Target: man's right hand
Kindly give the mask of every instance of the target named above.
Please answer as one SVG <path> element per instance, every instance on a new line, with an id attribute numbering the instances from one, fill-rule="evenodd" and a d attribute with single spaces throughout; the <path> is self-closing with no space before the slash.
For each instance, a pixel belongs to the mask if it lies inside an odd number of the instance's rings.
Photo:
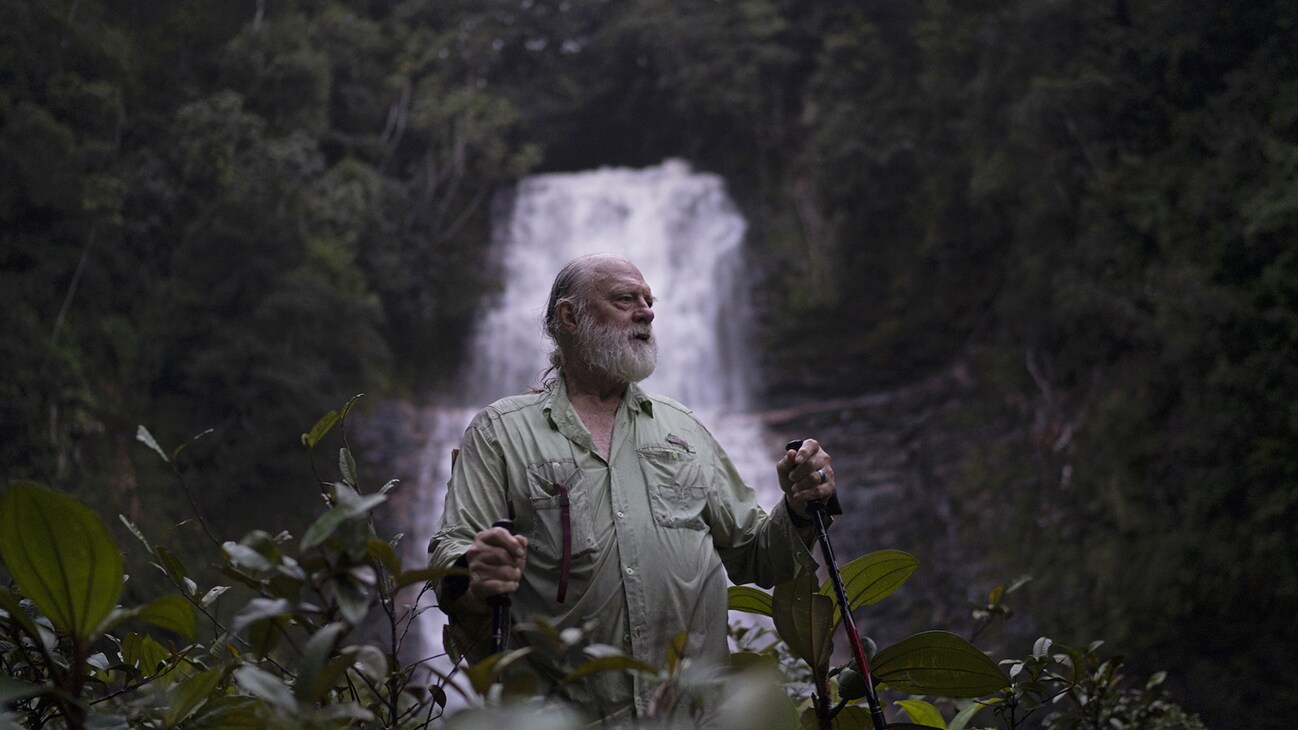
<path id="1" fill-rule="evenodd" d="M 469 593 L 473 598 L 485 604 L 486 599 L 494 595 L 512 593 L 518 590 L 526 562 L 527 538 L 520 535 L 512 535 L 504 527 L 494 527 L 477 533 L 472 544 L 465 553 L 470 574 Z"/>

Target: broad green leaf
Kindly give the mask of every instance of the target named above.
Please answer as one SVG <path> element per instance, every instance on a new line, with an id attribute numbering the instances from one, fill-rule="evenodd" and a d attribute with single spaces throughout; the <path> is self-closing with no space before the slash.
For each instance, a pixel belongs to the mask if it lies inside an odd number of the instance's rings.
<path id="1" fill-rule="evenodd" d="M 431 703 L 434 708 L 443 709 L 446 707 L 449 698 L 445 688 L 439 684 L 429 685 L 427 689 L 431 697 Z"/>
<path id="2" fill-rule="evenodd" d="M 711 715 L 726 720 L 720 724 L 726 728 L 739 728 L 757 730 L 772 728 L 783 730 L 796 727 L 799 708 L 792 697 L 779 689 L 787 679 L 774 663 L 773 656 L 771 664 L 752 667 L 724 677 L 724 689 L 719 693 L 719 703 Z M 682 694 L 691 691 L 688 678 L 682 678 Z M 678 723 L 673 727 L 688 727 L 687 723 Z M 717 702 L 709 697 L 710 704 Z"/>
<path id="3" fill-rule="evenodd" d="M 170 463 L 171 459 L 163 450 L 152 435 L 150 431 L 143 425 L 138 425 L 137 430 L 136 439 L 150 448 L 158 454 L 162 458 L 164 462 Z"/>
<path id="4" fill-rule="evenodd" d="M 340 417 L 338 411 L 330 411 L 318 420 L 308 433 L 304 433 L 301 437 L 302 443 L 310 448 L 314 448 L 319 441 L 327 434 L 338 421 Z"/>
<path id="5" fill-rule="evenodd" d="M 451 630 L 450 624 L 443 625 L 442 634 L 442 645 L 445 649 L 448 657 L 452 664 L 458 664 L 464 657 L 464 647 Z"/>
<path id="6" fill-rule="evenodd" d="M 261 553 L 249 546 L 227 541 L 221 546 L 231 566 L 249 569 L 255 572 L 273 571 L 274 565 Z"/>
<path id="7" fill-rule="evenodd" d="M 225 673 L 219 667 L 200 672 L 177 683 L 172 690 L 170 702 L 167 706 L 164 716 L 164 724 L 168 727 L 174 727 L 186 719 L 210 699 Z"/>
<path id="8" fill-rule="evenodd" d="M 363 622 L 370 608 L 370 594 L 364 585 L 356 581 L 342 577 L 333 582 L 335 599 L 344 619 L 353 625 L 358 625 Z"/>
<path id="9" fill-rule="evenodd" d="M 53 685 L 45 686 L 32 684 L 5 676 L 0 676 L 0 709 L 15 701 L 26 699 L 40 695 L 48 691 L 52 693 L 55 689 Z"/>
<path id="10" fill-rule="evenodd" d="M 116 606 L 100 625 L 97 630 L 101 633 L 106 634 L 113 632 L 116 628 L 127 620 L 135 617 L 139 612 L 141 608 L 125 609 Z"/>
<path id="11" fill-rule="evenodd" d="M 216 728 L 223 730 L 265 730 L 266 720 L 260 715 L 263 705 L 260 701 L 246 696 L 230 695 L 218 695 L 209 699 L 191 724 L 197 727 Z"/>
<path id="12" fill-rule="evenodd" d="M 1039 637 L 1034 643 L 1032 654 L 1033 657 L 1043 657 L 1048 655 L 1054 641 L 1047 637 Z"/>
<path id="13" fill-rule="evenodd" d="M 507 668 L 533 651 L 529 646 L 503 653 L 493 654 L 474 664 L 465 667 L 465 671 L 474 690 L 484 696 L 495 681 Z"/>
<path id="14" fill-rule="evenodd" d="M 778 669 L 778 660 L 774 655 L 752 652 L 736 652 L 729 655 L 731 668 L 741 671 L 773 669 Z"/>
<path id="15" fill-rule="evenodd" d="M 796 655 L 808 663 L 816 672 L 827 670 L 831 647 L 832 618 L 834 613 L 833 601 L 817 592 L 814 575 L 804 574 L 793 580 L 775 585 L 772 596 L 772 617 L 776 630 Z"/>
<path id="16" fill-rule="evenodd" d="M 513 701 L 527 702 L 534 699 L 542 694 L 537 675 L 531 672 L 516 672 L 502 678 L 501 689 L 501 696 L 506 702 Z"/>
<path id="17" fill-rule="evenodd" d="M 17 482 L 0 499 L 0 554 L 21 591 L 47 616 L 56 629 L 85 642 L 94 638 L 94 632 L 116 605 L 123 587 L 124 577 L 122 556 L 103 522 L 95 512 L 78 501 L 33 483 Z"/>
<path id="18" fill-rule="evenodd" d="M 980 700 L 972 703 L 968 706 L 958 712 L 953 718 L 947 730 L 964 730 L 972 718 L 980 711 L 987 706 L 1001 702 L 1003 698 L 995 697 L 984 700 Z"/>
<path id="19" fill-rule="evenodd" d="M 157 672 L 159 667 L 163 665 L 171 659 L 172 655 L 167 649 L 149 636 L 135 633 L 131 633 L 122 641 L 122 657 L 125 664 L 135 667 L 140 670 L 145 678 L 151 677 Z"/>
<path id="20" fill-rule="evenodd" d="M 913 699 L 899 700 L 895 704 L 903 708 L 915 725 L 924 727 L 946 729 L 946 723 L 940 711 L 932 704 L 926 701 Z"/>
<path id="21" fill-rule="evenodd" d="M 273 616 L 251 623 L 247 631 L 249 647 L 252 655 L 263 658 L 268 657 L 284 637 L 289 620 L 286 616 Z"/>
<path id="22" fill-rule="evenodd" d="M 908 553 L 895 550 L 880 550 L 860 557 L 844 565 L 840 570 L 847 598 L 852 610 L 875 603 L 889 595 L 904 583 L 918 566 L 918 560 Z M 831 581 L 827 580 L 820 587 L 821 594 L 836 600 Z M 834 626 L 841 621 L 837 605 L 834 615 Z"/>
<path id="23" fill-rule="evenodd" d="M 728 591 L 728 609 L 771 617 L 772 613 L 772 595 L 766 592 L 750 586 L 729 586 Z"/>
<path id="24" fill-rule="evenodd" d="M 345 624 L 335 622 L 327 625 L 316 632 L 307 642 L 304 648 L 293 690 L 295 697 L 301 702 L 314 703 L 323 697 L 332 686 L 334 681 L 349 662 L 345 658 L 340 662 L 331 662 L 338 642 L 348 629 Z"/>
<path id="25" fill-rule="evenodd" d="M 339 420 L 345 419 L 359 399 L 365 395 L 362 392 L 351 397 L 339 413 Z"/>
<path id="26" fill-rule="evenodd" d="M 134 618 L 180 635 L 190 642 L 195 641 L 197 625 L 194 607 L 186 598 L 176 594 L 170 594 L 154 600 L 137 610 Z"/>
<path id="27" fill-rule="evenodd" d="M 579 678 L 607 671 L 627 671 L 638 672 L 655 676 L 659 673 L 657 668 L 650 664 L 626 655 L 596 657 L 588 660 L 579 665 L 563 679 L 565 685 Z"/>
<path id="28" fill-rule="evenodd" d="M 378 494 L 365 496 L 356 495 L 350 488 L 345 487 L 338 490 L 339 501 L 308 528 L 302 539 L 300 548 L 304 551 L 321 544 L 331 536 L 346 521 L 359 517 L 386 501 L 386 497 Z"/>
<path id="29" fill-rule="evenodd" d="M 159 546 L 155 551 L 155 555 L 158 559 L 163 570 L 176 584 L 182 586 L 186 585 L 187 571 L 183 563 L 179 558 L 164 547 Z"/>
<path id="30" fill-rule="evenodd" d="M 374 684 L 379 684 L 388 676 L 388 661 L 386 655 L 377 647 L 367 644 L 359 644 L 345 647 L 338 652 L 349 659 L 352 668 Z"/>
<path id="31" fill-rule="evenodd" d="M 200 602 L 202 606 L 206 607 L 210 605 L 225 592 L 231 587 L 227 586 L 221 586 L 217 585 L 210 589 L 202 598 Z"/>
<path id="32" fill-rule="evenodd" d="M 377 560 L 390 575 L 398 575 L 401 571 L 401 561 L 394 548 L 387 542 L 376 537 L 367 539 L 367 551 L 369 555 Z"/>
<path id="33" fill-rule="evenodd" d="M 289 601 L 284 599 L 253 598 L 234 619 L 234 630 L 238 632 L 251 625 L 264 620 L 289 615 L 293 609 Z"/>
<path id="34" fill-rule="evenodd" d="M 284 554 L 280 544 L 292 538 L 287 532 L 282 532 L 278 535 L 274 536 L 260 529 L 255 529 L 249 531 L 238 543 L 254 549 L 273 563 L 279 563 L 283 562 Z"/>
<path id="35" fill-rule="evenodd" d="M 875 678 L 895 689 L 917 695 L 934 695 L 944 697 L 979 697 L 999 691 L 1009 684 L 1004 674 L 996 664 L 974 645 L 950 632 L 930 631 L 913 635 L 879 652 L 873 663 L 873 673 Z"/>
<path id="36" fill-rule="evenodd" d="M 1005 593 L 1005 586 L 1002 584 L 994 587 L 990 592 L 988 598 L 988 603 L 991 605 L 999 605 Z"/>
<path id="37" fill-rule="evenodd" d="M 245 665 L 234 670 L 234 678 L 240 689 L 281 711 L 293 715 L 298 712 L 298 704 L 288 686 L 277 676 L 255 666 Z"/>
<path id="38" fill-rule="evenodd" d="M 349 484 L 353 486 L 358 484 L 355 461 L 349 449 L 343 446 L 339 451 L 339 461 L 340 471 L 345 481 Z"/>
<path id="39" fill-rule="evenodd" d="M 681 631 L 676 634 L 669 644 L 667 654 L 667 664 L 666 669 L 669 674 L 675 673 L 682 659 L 685 658 L 689 640 L 689 633 L 686 631 Z"/>
<path id="40" fill-rule="evenodd" d="M 496 674 L 494 667 L 499 662 L 502 655 L 498 654 L 493 654 L 480 661 L 465 667 L 464 671 L 470 682 L 470 686 L 480 695 L 485 695 L 495 680 Z"/>

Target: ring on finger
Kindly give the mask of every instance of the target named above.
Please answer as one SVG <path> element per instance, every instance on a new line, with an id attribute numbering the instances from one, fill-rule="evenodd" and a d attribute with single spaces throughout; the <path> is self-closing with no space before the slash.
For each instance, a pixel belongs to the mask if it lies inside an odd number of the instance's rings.
<path id="1" fill-rule="evenodd" d="M 826 482 L 828 477 L 824 469 L 820 467 L 816 472 L 820 483 L 822 484 Z"/>

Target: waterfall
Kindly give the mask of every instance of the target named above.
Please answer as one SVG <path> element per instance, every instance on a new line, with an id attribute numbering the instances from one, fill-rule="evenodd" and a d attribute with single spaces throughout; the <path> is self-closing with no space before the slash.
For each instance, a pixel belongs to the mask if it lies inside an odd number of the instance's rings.
<path id="1" fill-rule="evenodd" d="M 748 414 L 755 377 L 746 339 L 749 310 L 745 292 L 738 282 L 746 224 L 731 201 L 719 176 L 694 172 L 685 162 L 671 161 L 650 169 L 602 169 L 590 172 L 533 176 L 520 181 L 507 212 L 499 211 L 493 233 L 493 265 L 499 268 L 503 289 L 487 299 L 474 332 L 460 393 L 432 411 L 425 447 L 418 461 L 415 544 L 424 545 L 437 527 L 450 469 L 450 455 L 473 413 L 496 398 L 520 393 L 539 385 L 550 343 L 543 336 L 541 322 L 553 277 L 571 258 L 600 251 L 622 255 L 637 265 L 656 296 L 654 330 L 660 346 L 657 370 L 643 385 L 649 391 L 671 397 L 694 409 L 727 451 L 745 480 L 757 490 L 762 504 L 769 509 L 780 498 L 772 467 L 780 452 L 779 443 L 768 443 L 756 418 Z M 441 626 L 425 624 L 421 634 L 440 643 Z M 438 622 L 442 615 L 436 610 L 424 613 L 427 621 Z"/>
<path id="2" fill-rule="evenodd" d="M 656 296 L 654 329 L 659 340 L 660 364 L 654 375 L 643 384 L 649 391 L 667 395 L 699 410 L 734 412 L 746 409 L 752 380 L 743 363 L 742 343 L 736 339 L 748 314 L 734 277 L 746 224 L 729 200 L 720 177 L 692 173 L 684 162 L 672 161 L 646 170 L 606 169 L 586 173 L 541 175 L 521 181 L 511 210 L 496 236 L 505 289 L 480 319 L 473 338 L 467 391 L 483 403 L 536 386 L 548 346 L 540 334 L 545 300 L 555 273 L 570 260 L 584 254 L 600 252 L 620 254 L 637 264 Z"/>

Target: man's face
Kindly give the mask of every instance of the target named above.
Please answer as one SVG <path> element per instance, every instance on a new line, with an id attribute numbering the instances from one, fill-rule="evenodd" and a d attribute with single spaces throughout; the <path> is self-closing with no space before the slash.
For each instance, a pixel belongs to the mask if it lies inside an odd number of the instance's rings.
<path id="1" fill-rule="evenodd" d="M 615 262 L 606 267 L 597 281 L 594 293 L 577 322 L 575 339 L 578 355 L 595 370 L 620 382 L 638 382 L 648 377 L 656 366 L 657 344 L 652 332 L 653 310 L 653 294 L 637 268 L 625 262 Z"/>

